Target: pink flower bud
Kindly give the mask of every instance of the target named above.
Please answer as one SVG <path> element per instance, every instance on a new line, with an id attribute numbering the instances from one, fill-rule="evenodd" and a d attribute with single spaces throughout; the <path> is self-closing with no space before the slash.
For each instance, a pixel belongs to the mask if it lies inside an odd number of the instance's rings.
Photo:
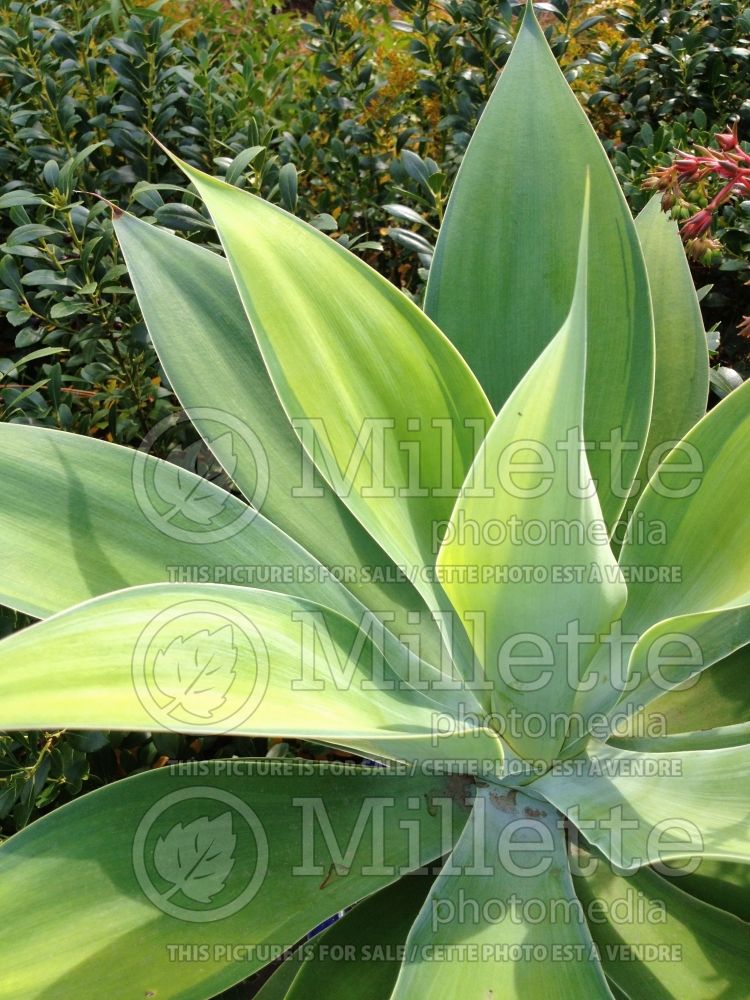
<path id="1" fill-rule="evenodd" d="M 695 157 L 688 154 L 675 161 L 674 166 L 679 173 L 685 175 L 691 175 L 698 171 L 700 167 L 700 164 L 696 156 Z"/>
<path id="2" fill-rule="evenodd" d="M 681 228 L 681 232 L 684 239 L 692 239 L 700 236 L 710 228 L 712 223 L 712 212 L 707 208 L 698 212 L 692 216 L 685 222 Z"/>
<path id="3" fill-rule="evenodd" d="M 729 132 L 716 134 L 716 139 L 722 150 L 727 151 L 735 149 L 738 145 L 737 125 L 735 124 Z"/>

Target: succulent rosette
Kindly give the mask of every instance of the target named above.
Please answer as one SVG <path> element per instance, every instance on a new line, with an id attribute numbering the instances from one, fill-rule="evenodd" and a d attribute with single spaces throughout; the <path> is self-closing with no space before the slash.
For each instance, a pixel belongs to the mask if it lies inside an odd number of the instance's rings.
<path id="1" fill-rule="evenodd" d="M 7 926 L 0 997 L 212 998 L 293 949 L 261 996 L 479 999 L 520 997 L 741 998 L 747 992 L 748 840 L 750 532 L 743 528 L 750 484 L 750 396 L 743 386 L 706 414 L 707 341 L 677 229 L 654 200 L 633 222 L 604 151 L 558 68 L 531 8 L 468 148 L 440 230 L 423 309 L 341 245 L 284 211 L 180 161 L 214 221 L 223 255 L 116 211 L 116 229 L 151 338 L 182 408 L 234 485 L 229 489 L 155 456 L 152 438 L 137 450 L 34 426 L 0 424 L 4 603 L 42 620 L 0 643 L 0 720 L 6 729 L 93 729 L 289 737 L 347 752 L 350 763 L 278 757 L 177 764 L 130 777 L 73 801 L 11 838 L 0 850 L 0 896 Z M 317 937 L 306 936 L 335 914 L 343 916 Z"/>

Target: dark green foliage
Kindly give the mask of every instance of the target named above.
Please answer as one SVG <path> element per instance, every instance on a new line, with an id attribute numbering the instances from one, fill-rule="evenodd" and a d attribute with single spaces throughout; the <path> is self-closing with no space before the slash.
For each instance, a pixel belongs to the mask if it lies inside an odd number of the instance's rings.
<path id="1" fill-rule="evenodd" d="M 750 9 L 740 0 L 699 0 L 666 4 L 647 0 L 616 13 L 623 43 L 613 46 L 604 46 L 598 59 L 605 69 L 599 89 L 590 97 L 589 106 L 607 101 L 616 115 L 615 126 L 625 141 L 632 140 L 646 122 L 653 128 L 666 119 L 671 121 L 684 113 L 703 112 L 693 119 L 699 127 L 719 125 L 738 114 L 746 124 L 750 123 Z"/>
<path id="2" fill-rule="evenodd" d="M 210 224 L 181 184 L 181 177 L 148 135 L 154 134 L 185 158 L 213 171 L 222 165 L 238 184 L 250 173 L 254 187 L 271 198 L 279 195 L 279 158 L 269 149 L 274 133 L 267 121 L 269 83 L 281 95 L 288 66 L 267 79 L 274 60 L 274 42 L 268 37 L 256 41 L 261 55 L 239 46 L 235 52 L 224 52 L 201 32 L 187 41 L 176 34 L 177 25 L 147 11 L 131 16 L 116 34 L 109 14 L 89 3 L 54 4 L 40 0 L 33 4 L 9 4 L 0 29 L 0 130 L 3 142 L 0 200 L 0 305 L 4 318 L 0 341 L 0 389 L 4 419 L 31 420 L 127 443 L 138 442 L 152 425 L 175 408 L 139 314 L 112 231 L 109 207 L 97 195 L 206 243 L 214 239 Z M 11 361 L 42 347 L 57 349 L 56 357 L 29 361 L 21 382 Z M 20 385 L 37 387 L 22 397 Z"/>
<path id="3" fill-rule="evenodd" d="M 712 137 L 736 120 L 741 141 L 750 139 L 750 7 L 742 1 L 699 0 L 666 4 L 648 0 L 616 14 L 621 42 L 601 45 L 587 57 L 601 70 L 597 89 L 588 97 L 588 107 L 633 209 L 640 210 L 650 195 L 640 187 L 653 168 L 670 164 L 674 150 L 689 151 L 697 146 L 716 146 Z M 746 285 L 750 256 L 750 205 L 740 199 L 722 209 L 716 233 L 724 247 L 709 267 L 694 265 L 697 286 L 713 286 L 702 302 L 707 327 L 719 327 L 721 340 L 718 357 L 725 364 L 735 365 L 746 375 L 750 369 L 750 344 L 735 333 L 743 315 L 750 314 L 750 290 Z M 690 201 L 675 212 L 682 220 L 704 206 L 715 191 L 699 187 L 689 192 Z"/>

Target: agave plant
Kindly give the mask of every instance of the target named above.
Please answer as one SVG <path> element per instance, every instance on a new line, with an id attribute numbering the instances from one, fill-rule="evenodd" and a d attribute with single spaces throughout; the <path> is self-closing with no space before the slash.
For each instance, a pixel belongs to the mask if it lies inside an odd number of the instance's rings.
<path id="1" fill-rule="evenodd" d="M 74 800 L 10 839 L 0 850 L 0 897 L 5 922 L 0 997 L 202 998 L 215 996 L 298 945 L 264 988 L 266 997 L 470 998 L 529 997 L 742 997 L 750 980 L 747 940 L 747 771 L 750 755 L 746 644 L 750 636 L 750 532 L 739 530 L 749 486 L 750 389 L 738 388 L 705 417 L 708 351 L 677 230 L 653 202 L 634 224 L 600 144 L 568 87 L 529 7 L 511 56 L 467 150 L 439 236 L 423 310 L 339 244 L 276 207 L 180 162 L 214 220 L 225 257 L 117 211 L 116 228 L 151 336 L 183 409 L 234 484 L 233 491 L 141 450 L 20 424 L 0 425 L 4 603 L 43 620 L 0 644 L 1 723 L 8 729 L 88 728 L 292 737 L 347 751 L 354 763 L 283 758 L 221 760 L 153 769 Z M 323 935 L 300 945 L 310 930 L 343 913 Z"/>

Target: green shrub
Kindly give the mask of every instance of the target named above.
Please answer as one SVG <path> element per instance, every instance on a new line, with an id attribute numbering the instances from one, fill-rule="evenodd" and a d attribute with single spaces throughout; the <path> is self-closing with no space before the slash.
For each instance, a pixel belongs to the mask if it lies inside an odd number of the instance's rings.
<path id="1" fill-rule="evenodd" d="M 712 136 L 727 129 L 732 120 L 738 122 L 741 139 L 747 137 L 750 129 L 750 11 L 742 1 L 688 0 L 668 4 L 646 0 L 616 11 L 615 17 L 619 39 L 602 44 L 587 57 L 597 68 L 597 85 L 587 96 L 587 106 L 593 122 L 604 142 L 631 206 L 637 211 L 644 206 L 650 194 L 642 187 L 653 169 L 671 164 L 675 149 L 688 152 L 699 146 L 716 146 Z M 737 326 L 750 311 L 750 291 L 745 283 L 750 275 L 750 215 L 746 201 L 725 205 L 718 220 L 723 249 L 709 266 L 694 265 L 695 284 L 708 290 L 701 303 L 708 327 L 715 328 L 720 338 L 716 359 L 737 367 L 746 374 L 750 371 L 750 352 L 747 341 L 737 335 Z M 692 190 L 692 198 L 674 214 L 683 219 L 705 205 L 711 193 L 704 187 Z"/>
<path id="2" fill-rule="evenodd" d="M 153 424 L 176 408 L 142 323 L 112 232 L 108 208 L 88 192 L 120 202 L 202 242 L 214 240 L 211 226 L 148 135 L 154 132 L 194 163 L 226 169 L 271 197 L 279 197 L 280 160 L 268 147 L 274 133 L 268 120 L 289 95 L 285 79 L 292 64 L 279 71 L 274 62 L 285 20 L 267 17 L 265 30 L 233 39 L 233 35 L 183 37 L 171 23 L 147 10 L 128 18 L 114 34 L 110 16 L 90 3 L 57 4 L 39 0 L 32 4 L 9 4 L 3 14 L 0 47 L 2 170 L 8 180 L 0 190 L 1 304 L 8 325 L 0 342 L 0 355 L 52 345 L 61 352 L 52 362 L 41 362 L 33 377 L 44 382 L 22 400 L 8 377 L 1 384 L 6 419 L 30 419 L 125 443 L 138 442 Z"/>

